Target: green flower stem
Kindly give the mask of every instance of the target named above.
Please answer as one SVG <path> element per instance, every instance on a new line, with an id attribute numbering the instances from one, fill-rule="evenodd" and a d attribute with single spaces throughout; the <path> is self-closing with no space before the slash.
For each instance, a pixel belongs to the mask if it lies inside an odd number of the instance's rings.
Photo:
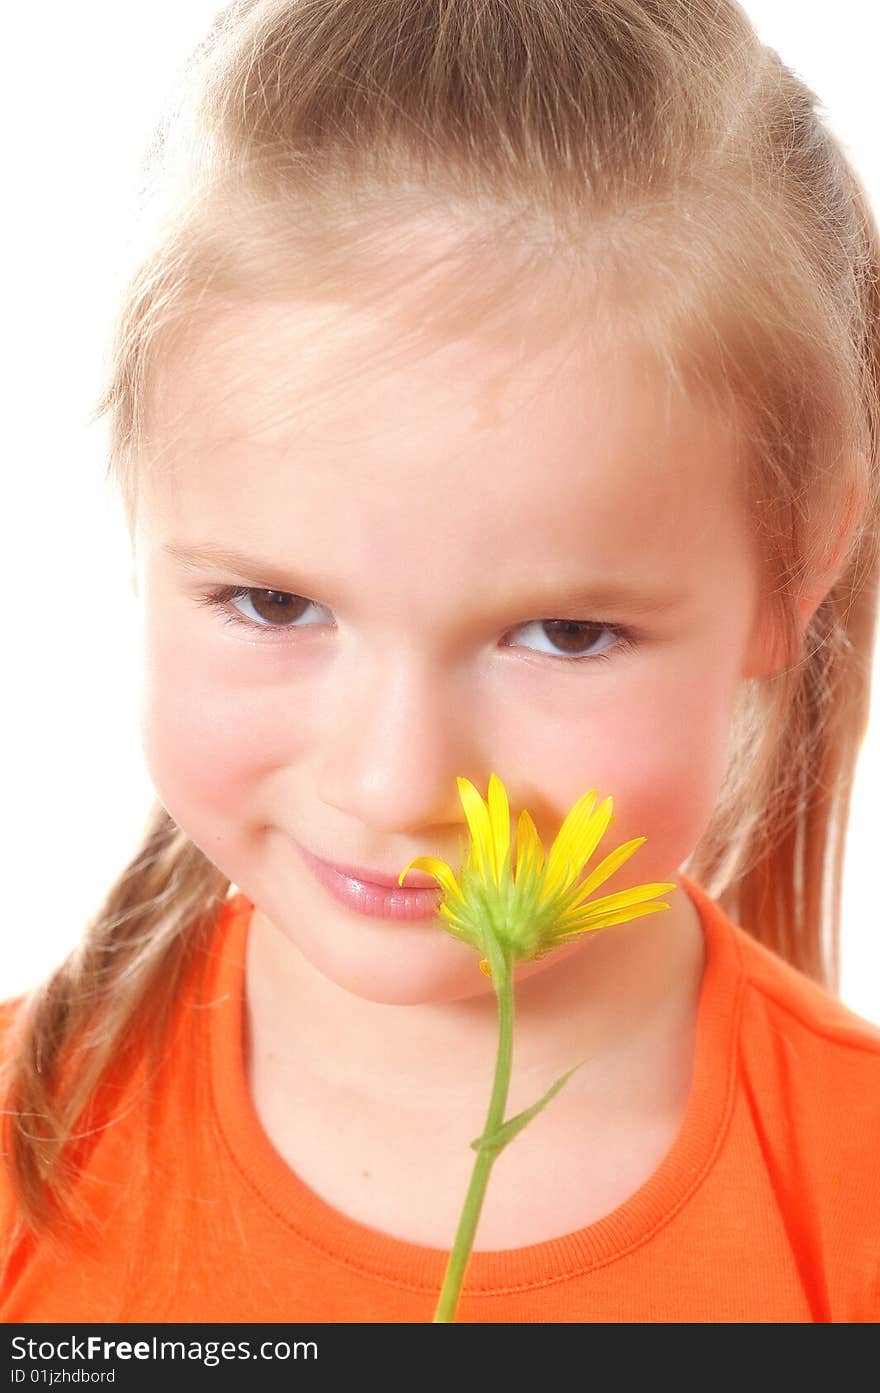
<path id="1" fill-rule="evenodd" d="M 505 1144 L 481 1147 L 478 1151 L 432 1323 L 454 1321 L 462 1285 L 476 1230 L 492 1165 Z M 499 1131 L 503 1123 L 511 1073 L 514 1011 L 511 957 L 510 949 L 502 946 L 500 953 L 490 953 L 493 983 L 498 1001 L 499 1037 L 493 1088 L 483 1136 L 488 1137 Z"/>

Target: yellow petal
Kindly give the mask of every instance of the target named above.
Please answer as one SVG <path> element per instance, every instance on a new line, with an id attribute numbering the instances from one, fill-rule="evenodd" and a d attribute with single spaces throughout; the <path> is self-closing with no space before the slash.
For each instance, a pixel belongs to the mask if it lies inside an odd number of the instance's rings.
<path id="1" fill-rule="evenodd" d="M 615 872 L 647 839 L 640 837 L 623 844 L 611 853 L 582 881 L 575 880 L 559 901 L 559 912 L 561 916 L 571 908 L 577 909 L 578 902 L 582 901 Z"/>
<path id="2" fill-rule="evenodd" d="M 564 884 L 569 858 L 569 842 L 573 825 L 589 818 L 594 808 L 598 792 L 594 788 L 578 799 L 566 816 L 560 829 L 555 838 L 548 855 L 545 875 L 548 891 L 552 892 Z"/>
<path id="3" fill-rule="evenodd" d="M 404 878 L 408 870 L 412 868 L 425 871 L 436 878 L 446 893 L 461 893 L 452 869 L 444 861 L 428 856 L 413 858 L 402 871 L 398 878 L 398 884 L 402 886 Z"/>
<path id="4" fill-rule="evenodd" d="M 586 902 L 579 909 L 575 908 L 562 916 L 562 922 L 566 927 L 570 924 L 575 927 L 582 923 L 590 922 L 609 913 L 613 913 L 678 888 L 675 884 L 665 883 L 650 883 Z"/>
<path id="5" fill-rule="evenodd" d="M 492 865 L 491 850 L 491 826 L 487 809 L 480 794 L 471 782 L 460 776 L 457 780 L 459 795 L 471 834 L 472 842 L 471 853 L 477 872 L 484 883 L 492 883 L 491 869 Z"/>
<path id="6" fill-rule="evenodd" d="M 523 810 L 519 818 L 517 832 L 517 850 L 516 879 L 518 883 L 526 880 L 535 881 L 541 876 L 544 864 L 544 850 L 534 822 L 527 810 Z"/>
<path id="7" fill-rule="evenodd" d="M 548 860 L 548 873 L 555 887 L 559 885 L 564 889 L 586 864 L 607 829 L 612 817 L 613 799 L 608 797 L 594 810 L 597 795 L 596 790 L 592 790 L 576 802 L 566 817 L 555 841 Z"/>
<path id="8" fill-rule="evenodd" d="M 571 858 L 575 865 L 575 875 L 579 873 L 590 859 L 613 819 L 613 798 L 607 797 L 594 811 L 586 827 L 582 830 L 579 843 L 573 840 Z"/>
<path id="9" fill-rule="evenodd" d="M 490 776 L 488 786 L 488 801 L 492 848 L 491 853 L 491 863 L 494 868 L 494 877 L 496 885 L 500 882 L 502 865 L 510 847 L 510 814 L 508 797 L 504 784 L 494 772 Z"/>
<path id="10" fill-rule="evenodd" d="M 611 853 L 595 868 L 582 884 L 583 893 L 589 894 L 611 876 L 640 846 L 646 842 L 647 838 L 643 836 L 631 840 L 623 844 Z"/>
<path id="11" fill-rule="evenodd" d="M 671 907 L 663 902 L 653 902 L 649 904 L 621 909 L 616 912 L 601 915 L 596 920 L 581 927 L 562 933 L 557 933 L 552 936 L 553 945 L 564 943 L 585 934 L 617 924 L 636 919 Z"/>

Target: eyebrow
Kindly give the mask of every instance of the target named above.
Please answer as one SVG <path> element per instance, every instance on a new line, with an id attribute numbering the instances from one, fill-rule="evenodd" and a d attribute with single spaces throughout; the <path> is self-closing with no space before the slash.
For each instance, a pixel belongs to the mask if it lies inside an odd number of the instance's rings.
<path id="1" fill-rule="evenodd" d="M 192 545 L 170 542 L 164 544 L 163 551 L 186 570 L 196 572 L 216 567 L 250 580 L 257 576 L 268 588 L 312 599 L 314 588 L 327 593 L 333 588 L 317 575 L 308 580 L 270 562 L 212 543 Z M 624 607 L 642 614 L 656 614 L 674 609 L 683 601 L 683 595 L 599 582 L 590 586 L 575 586 L 563 584 L 549 592 L 546 603 L 589 608 Z M 531 599 L 532 605 L 541 598 L 536 596 Z"/>

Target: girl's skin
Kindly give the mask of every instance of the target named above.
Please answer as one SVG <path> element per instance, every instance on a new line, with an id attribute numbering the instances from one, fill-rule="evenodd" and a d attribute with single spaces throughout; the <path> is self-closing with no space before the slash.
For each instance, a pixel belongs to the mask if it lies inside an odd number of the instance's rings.
<path id="1" fill-rule="evenodd" d="M 648 840 L 597 894 L 676 877 L 709 821 L 721 785 L 731 713 L 740 680 L 769 670 L 774 659 L 762 630 L 755 560 L 728 425 L 697 405 L 674 404 L 634 351 L 611 355 L 600 336 L 510 338 L 476 337 L 345 380 L 346 365 L 369 368 L 377 346 L 393 342 L 394 327 L 344 308 L 321 317 L 338 386 L 315 396 L 323 360 L 314 309 L 291 303 L 231 310 L 159 383 L 156 466 L 147 470 L 136 535 L 135 577 L 145 616 L 144 751 L 159 797 L 180 826 L 256 905 L 248 953 L 246 1066 L 256 1113 L 276 1150 L 315 1192 L 353 1218 L 400 1238 L 443 1248 L 451 1243 L 487 1106 L 497 1043 L 496 998 L 474 952 L 429 921 L 408 924 L 361 917 L 334 902 L 299 860 L 292 838 L 324 858 L 396 873 L 415 855 L 433 854 L 457 866 L 465 824 L 455 776 L 468 776 L 484 795 L 491 770 L 506 782 L 514 818 L 527 806 L 548 849 L 568 808 L 589 788 L 614 798 L 615 817 L 590 866 L 632 836 Z M 571 1232 L 615 1208 L 653 1172 L 673 1143 L 688 1099 L 704 952 L 697 913 L 681 887 L 667 896 L 670 910 L 605 931 L 517 969 L 515 1056 L 507 1116 L 535 1101 L 561 1072 L 589 1058 L 548 1108 L 505 1152 L 494 1168 L 474 1249 L 514 1247 Z M 242 572 L 215 563 L 188 570 L 163 548 L 211 543 L 265 560 Z M 564 596 L 621 582 L 670 603 L 662 611 Z M 574 630 L 567 641 L 540 627 L 548 618 L 617 623 L 638 631 L 637 647 L 623 652 L 609 629 Z M 238 628 L 198 600 L 226 582 L 256 590 L 228 606 L 264 629 Z M 262 590 L 306 597 L 273 612 Z"/>

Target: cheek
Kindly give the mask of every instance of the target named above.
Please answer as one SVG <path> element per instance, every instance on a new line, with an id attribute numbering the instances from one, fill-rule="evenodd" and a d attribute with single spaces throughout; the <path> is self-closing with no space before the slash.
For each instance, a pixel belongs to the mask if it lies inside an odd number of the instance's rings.
<path id="1" fill-rule="evenodd" d="M 256 802 L 255 791 L 274 769 L 295 757 L 307 740 L 296 702 L 279 702 L 266 672 L 256 678 L 253 657 L 244 653 L 237 667 L 233 645 L 216 645 L 177 624 L 156 622 L 148 633 L 141 725 L 142 749 L 160 799 L 177 820 L 184 823 L 184 809 L 191 819 L 201 813 L 237 820 L 267 815 L 267 810 Z"/>
<path id="2" fill-rule="evenodd" d="M 625 841 L 644 836 L 647 841 L 620 870 L 610 884 L 612 890 L 633 882 L 668 878 L 690 855 L 712 817 L 725 770 L 732 697 L 717 674 L 715 687 L 688 682 L 655 683 L 650 701 L 610 700 L 601 711 L 570 727 L 564 747 L 543 748 L 541 767 L 559 802 L 549 815 L 557 821 L 580 795 L 595 787 L 600 799 L 612 795 L 615 816 L 594 854 L 593 865 Z"/>

